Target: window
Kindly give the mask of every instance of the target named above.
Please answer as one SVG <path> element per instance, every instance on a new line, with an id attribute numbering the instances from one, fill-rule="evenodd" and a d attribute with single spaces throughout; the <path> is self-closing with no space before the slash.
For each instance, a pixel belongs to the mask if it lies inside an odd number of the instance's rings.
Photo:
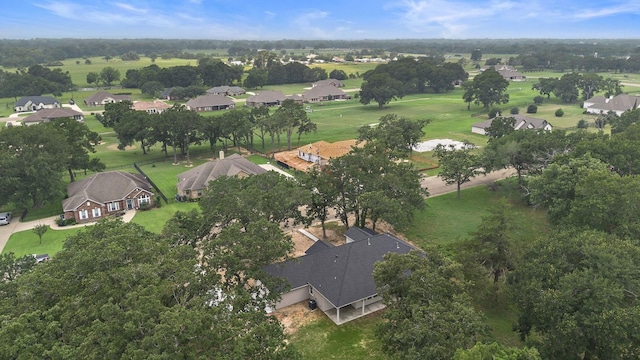
<path id="1" fill-rule="evenodd" d="M 146 204 L 150 204 L 150 199 L 149 195 L 145 195 L 147 194 L 140 196 L 138 200 L 138 204 L 141 205 Z"/>
<path id="2" fill-rule="evenodd" d="M 115 211 L 119 210 L 119 203 L 117 202 L 107 203 L 108 209 L 108 211 Z"/>
<path id="3" fill-rule="evenodd" d="M 88 211 L 86 210 L 80 210 L 79 213 L 79 217 L 81 220 L 89 218 L 88 217 Z"/>
<path id="4" fill-rule="evenodd" d="M 101 215 L 101 209 L 99 208 L 96 208 L 92 209 L 92 214 L 94 218 L 100 217 Z"/>
<path id="5" fill-rule="evenodd" d="M 202 196 L 203 193 L 202 190 L 197 190 L 197 196 Z"/>

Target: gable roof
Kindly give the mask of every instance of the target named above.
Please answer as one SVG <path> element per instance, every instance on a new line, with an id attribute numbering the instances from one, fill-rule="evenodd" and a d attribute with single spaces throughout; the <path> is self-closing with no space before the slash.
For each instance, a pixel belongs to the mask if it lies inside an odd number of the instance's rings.
<path id="1" fill-rule="evenodd" d="M 198 166 L 178 175 L 178 182 L 177 186 L 179 190 L 200 190 L 206 187 L 208 182 L 216 179 L 222 176 L 235 176 L 240 173 L 244 173 L 252 175 L 264 174 L 267 170 L 255 164 L 238 154 L 233 154 L 225 158 L 214 160 Z"/>
<path id="2" fill-rule="evenodd" d="M 506 118 L 515 118 L 514 129 L 518 130 L 521 129 L 529 129 L 544 130 L 547 125 L 551 126 L 550 123 L 543 119 L 534 118 L 519 114 L 512 114 L 514 115 L 501 116 L 499 117 Z M 473 124 L 472 127 L 476 128 L 487 129 L 491 124 L 495 118 L 487 120 Z"/>
<path id="3" fill-rule="evenodd" d="M 328 85 L 322 85 L 320 86 L 315 86 L 310 89 L 305 91 L 303 95 L 306 98 L 312 98 L 332 96 L 344 96 L 346 93 L 342 90 L 334 86 Z"/>
<path id="4" fill-rule="evenodd" d="M 46 121 L 55 119 L 60 118 L 72 118 L 80 116 L 83 116 L 83 113 L 67 108 L 56 108 L 52 109 L 43 109 L 39 110 L 23 119 L 23 123 L 38 122 Z"/>
<path id="5" fill-rule="evenodd" d="M 603 96 L 595 96 L 585 101 L 585 104 L 590 103 L 587 109 L 594 109 L 601 110 L 604 112 L 613 111 L 622 112 L 636 108 L 640 105 L 640 96 L 634 95 L 624 94 L 620 94 L 613 97 L 606 98 Z"/>
<path id="6" fill-rule="evenodd" d="M 286 98 L 283 92 L 279 91 L 271 90 L 265 90 L 260 92 L 255 95 L 249 96 L 246 101 L 252 103 L 275 103 L 284 101 Z"/>
<path id="7" fill-rule="evenodd" d="M 17 101 L 15 102 L 15 106 L 24 106 L 30 101 L 35 104 L 40 104 L 49 105 L 53 104 L 60 103 L 58 100 L 53 97 L 49 96 L 24 96 Z"/>
<path id="8" fill-rule="evenodd" d="M 223 85 L 224 86 L 219 86 L 213 87 L 209 89 L 205 92 L 215 94 L 241 94 L 245 93 L 245 90 L 241 87 L 237 86 L 233 86 Z"/>
<path id="9" fill-rule="evenodd" d="M 390 252 L 401 254 L 408 253 L 416 248 L 389 233 L 376 235 L 366 240 L 354 242 L 335 247 L 330 247 L 322 251 L 265 267 L 266 271 L 271 275 L 285 278 L 289 283 L 292 289 L 298 288 L 307 284 L 311 285 L 336 307 L 344 306 L 376 294 L 375 283 L 373 279 L 373 271 L 376 262 L 383 260 L 383 256 Z"/>
<path id="10" fill-rule="evenodd" d="M 115 95 L 105 91 L 99 91 L 91 96 L 85 100 L 85 103 L 100 103 L 104 101 L 105 99 L 110 98 L 117 101 L 124 101 L 126 100 L 131 101 L 131 96 L 127 95 Z"/>
<path id="11" fill-rule="evenodd" d="M 231 106 L 235 104 L 233 100 L 223 95 L 215 94 L 206 94 L 197 97 L 188 101 L 185 105 L 190 108 L 214 107 L 219 106 Z"/>
<path id="12" fill-rule="evenodd" d="M 366 239 L 376 235 L 378 233 L 371 229 L 364 227 L 366 228 L 362 228 L 354 226 L 352 227 L 351 227 L 345 232 L 344 236 L 349 238 L 353 240 L 354 241 L 366 240 Z"/>
<path id="13" fill-rule="evenodd" d="M 313 87 L 322 86 L 326 86 L 343 87 L 344 83 L 342 81 L 335 79 L 330 79 L 321 80 L 317 81 L 312 84 Z"/>
<path id="14" fill-rule="evenodd" d="M 91 201 L 103 204 L 124 199 L 126 195 L 138 188 L 151 192 L 151 185 L 142 175 L 118 171 L 110 171 L 97 173 L 84 179 L 70 183 L 67 187 L 68 198 L 62 201 L 63 211 L 73 211 L 79 206 L 87 201 Z"/>
<path id="15" fill-rule="evenodd" d="M 146 111 L 150 109 L 165 110 L 170 108 L 170 106 L 164 102 L 162 101 L 155 100 L 151 102 L 139 101 L 134 102 L 132 106 L 132 109 L 138 111 Z"/>

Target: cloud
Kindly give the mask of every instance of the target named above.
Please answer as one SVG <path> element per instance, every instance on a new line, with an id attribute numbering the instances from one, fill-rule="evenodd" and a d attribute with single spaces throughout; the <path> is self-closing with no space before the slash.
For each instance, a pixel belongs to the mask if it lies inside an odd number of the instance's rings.
<path id="1" fill-rule="evenodd" d="M 273 16 L 271 17 L 278 15 L 274 12 L 270 11 L 264 11 L 265 14 L 271 16 Z"/>
<path id="2" fill-rule="evenodd" d="M 37 7 L 42 8 L 51 12 L 55 15 L 65 18 L 73 18 L 77 13 L 78 9 L 78 5 L 72 3 L 66 2 L 49 2 L 45 4 L 33 4 Z"/>
<path id="3" fill-rule="evenodd" d="M 606 17 L 618 15 L 623 14 L 629 14 L 640 15 L 640 4 L 636 1 L 630 1 L 625 3 L 621 3 L 617 5 L 606 6 L 601 8 L 595 9 L 582 9 L 578 11 L 574 17 L 578 19 L 588 19 Z"/>
<path id="4" fill-rule="evenodd" d="M 133 5 L 122 3 L 114 3 L 114 7 L 115 6 L 119 8 L 130 12 L 142 14 L 145 14 L 149 11 L 146 9 L 138 8 L 133 6 Z"/>

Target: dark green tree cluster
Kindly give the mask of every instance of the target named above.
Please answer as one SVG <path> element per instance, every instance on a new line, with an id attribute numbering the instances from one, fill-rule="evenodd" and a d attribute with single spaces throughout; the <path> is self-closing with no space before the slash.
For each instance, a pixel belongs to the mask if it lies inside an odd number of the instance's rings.
<path id="1" fill-rule="evenodd" d="M 89 130 L 86 125 L 71 119 L 59 119 L 52 122 L 29 126 L 16 126 L 7 128 L 0 132 L 0 167 L 4 170 L 0 171 L 0 180 L 3 185 L 0 190 L 0 199 L 7 202 L 11 202 L 19 208 L 33 207 L 37 208 L 51 201 L 59 199 L 64 194 L 64 183 L 61 175 L 67 171 L 72 182 L 75 177 L 74 172 L 78 170 L 102 171 L 105 165 L 98 160 L 89 156 L 101 139 L 98 134 Z"/>
<path id="2" fill-rule="evenodd" d="M 369 71 L 363 75 L 363 82 L 359 95 L 361 103 L 365 105 L 374 100 L 381 107 L 388 103 L 393 99 L 402 97 L 407 94 L 422 93 L 429 91 L 439 93 L 453 90 L 456 83 L 467 80 L 468 75 L 459 64 L 446 62 L 442 59 L 432 57 L 415 59 L 411 57 L 407 57 L 379 65 L 373 70 Z"/>
<path id="3" fill-rule="evenodd" d="M 73 86 L 69 73 L 57 68 L 53 70 L 47 67 L 39 65 L 34 65 L 25 70 L 20 68 L 17 72 L 0 71 L 0 97 L 11 97 L 16 98 L 22 96 L 39 96 L 45 94 L 51 94 L 58 96 L 63 92 L 70 90 Z"/>
<path id="4" fill-rule="evenodd" d="M 198 86 L 202 87 L 239 84 L 243 74 L 243 70 L 241 66 L 229 66 L 221 61 L 208 58 L 204 58 L 199 61 L 198 66 L 178 66 L 162 68 L 154 64 L 148 66 L 140 69 L 129 69 L 121 83 L 122 87 L 133 88 L 143 88 L 146 83 L 153 82 L 157 82 L 166 88 L 175 87 L 188 88 L 194 86 Z"/>
<path id="5" fill-rule="evenodd" d="M 478 75 L 474 77 L 472 81 L 465 82 L 462 86 L 464 90 L 463 99 L 467 104 L 467 109 L 470 110 L 471 103 L 475 103 L 477 105 L 482 105 L 485 109 L 489 109 L 493 105 L 506 104 L 509 100 L 509 94 L 505 93 L 509 83 L 498 71 L 490 68 L 482 72 Z"/>
<path id="6" fill-rule="evenodd" d="M 599 75 L 592 73 L 581 74 L 575 73 L 568 73 L 559 78 L 540 78 L 538 83 L 532 85 L 532 89 L 537 91 L 542 95 L 546 95 L 548 99 L 552 94 L 566 103 L 571 103 L 577 101 L 580 96 L 584 101 L 599 93 L 603 93 L 604 97 L 614 96 L 622 93 L 621 84 L 619 80 L 608 78 L 606 79 Z"/>

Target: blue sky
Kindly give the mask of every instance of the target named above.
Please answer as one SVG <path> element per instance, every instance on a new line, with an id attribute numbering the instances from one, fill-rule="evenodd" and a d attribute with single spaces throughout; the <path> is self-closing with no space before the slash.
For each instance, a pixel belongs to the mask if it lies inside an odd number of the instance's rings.
<path id="1" fill-rule="evenodd" d="M 76 38 L 173 38 L 196 39 L 253 39 L 264 40 L 287 39 L 378 39 L 401 38 L 441 38 L 458 39 L 481 38 L 640 38 L 640 0 L 585 0 L 581 1 L 555 0 L 491 0 L 389 0 L 343 1 L 237 0 L 19 0 L 3 6 L 0 24 L 0 38 L 10 39 L 71 37 Z"/>

